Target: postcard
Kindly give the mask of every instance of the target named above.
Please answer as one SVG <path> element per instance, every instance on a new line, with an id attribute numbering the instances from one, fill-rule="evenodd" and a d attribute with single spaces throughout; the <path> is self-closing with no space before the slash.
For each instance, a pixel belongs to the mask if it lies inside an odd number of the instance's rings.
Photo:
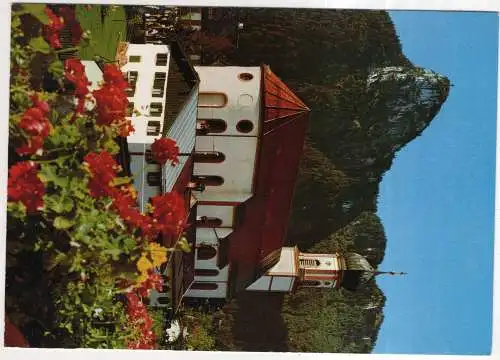
<path id="1" fill-rule="evenodd" d="M 495 224 L 496 123 L 498 96 L 499 17 L 493 12 L 148 5 L 41 3 L 11 4 L 9 108 L 6 200 L 4 337 L 4 348 L 150 350 L 147 354 L 164 354 L 158 350 L 264 353 L 491 355 L 493 343 L 493 291 Z"/>

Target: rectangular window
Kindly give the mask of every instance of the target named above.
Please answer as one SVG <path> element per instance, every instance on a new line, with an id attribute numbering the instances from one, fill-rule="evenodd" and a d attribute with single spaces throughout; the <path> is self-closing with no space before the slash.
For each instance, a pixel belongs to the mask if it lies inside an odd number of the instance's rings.
<path id="1" fill-rule="evenodd" d="M 133 116 L 134 108 L 134 104 L 133 102 L 129 102 L 127 108 L 127 112 L 126 116 L 128 117 L 132 117 Z"/>
<path id="2" fill-rule="evenodd" d="M 126 92 L 128 97 L 132 97 L 135 95 L 137 80 L 138 82 L 138 72 L 136 71 L 131 71 L 126 73 L 126 78 L 129 84 L 129 88 L 127 88 Z"/>
<path id="3" fill-rule="evenodd" d="M 161 172 L 148 172 L 147 175 L 147 182 L 149 186 L 161 186 Z"/>
<path id="4" fill-rule="evenodd" d="M 158 136 L 160 133 L 161 128 L 161 124 L 160 121 L 148 121 L 147 130 L 147 135 L 150 136 Z"/>
<path id="5" fill-rule="evenodd" d="M 162 103 L 156 102 L 150 104 L 150 111 L 149 115 L 152 117 L 160 117 L 162 113 L 163 109 L 163 107 Z"/>
<path id="6" fill-rule="evenodd" d="M 136 55 L 133 55 L 129 56 L 129 62 L 132 63 L 139 63 L 141 60 L 141 56 Z"/>
<path id="7" fill-rule="evenodd" d="M 209 20 L 213 20 L 215 17 L 215 9 L 213 8 L 208 8 L 207 15 Z"/>
<path id="8" fill-rule="evenodd" d="M 168 54 L 164 53 L 160 53 L 156 55 L 156 66 L 166 66 L 168 62 Z"/>
<path id="9" fill-rule="evenodd" d="M 166 79 L 166 73 L 164 72 L 156 72 L 154 78 L 153 88 L 152 95 L 154 97 L 163 97 L 164 95 L 164 91 Z"/>
<path id="10" fill-rule="evenodd" d="M 157 164 L 157 162 L 153 159 L 152 152 L 151 150 L 146 150 L 145 155 L 145 159 L 148 164 Z"/>

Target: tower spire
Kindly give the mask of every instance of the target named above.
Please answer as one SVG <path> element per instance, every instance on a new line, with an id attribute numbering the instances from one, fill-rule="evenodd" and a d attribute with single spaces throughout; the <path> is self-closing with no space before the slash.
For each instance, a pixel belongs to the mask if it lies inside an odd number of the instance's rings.
<path id="1" fill-rule="evenodd" d="M 406 272 L 402 272 L 386 271 L 375 271 L 375 276 L 384 274 L 389 275 L 399 275 L 403 276 L 408 274 Z"/>

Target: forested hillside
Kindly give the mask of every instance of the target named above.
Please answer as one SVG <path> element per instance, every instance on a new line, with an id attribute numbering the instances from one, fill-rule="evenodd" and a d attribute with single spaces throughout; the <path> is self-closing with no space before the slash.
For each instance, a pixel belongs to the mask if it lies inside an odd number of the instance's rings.
<path id="1" fill-rule="evenodd" d="M 337 250 L 353 250 L 367 257 L 375 267 L 383 260 L 386 243 L 383 227 L 376 213 L 379 184 L 383 175 L 390 167 L 397 151 L 422 133 L 436 115 L 448 95 L 449 80 L 429 70 L 417 68 L 405 57 L 389 15 L 384 11 L 370 11 L 269 9 L 238 9 L 237 19 L 245 25 L 238 37 L 237 46 L 230 48 L 222 55 L 204 48 L 203 59 L 205 64 L 257 65 L 267 63 L 303 100 L 312 109 L 307 140 L 293 204 L 293 211 L 287 238 L 288 244 L 296 244 L 304 251 L 331 252 Z M 236 349 L 272 351 L 371 352 L 383 317 L 384 295 L 373 280 L 363 292 L 300 290 L 295 296 L 266 296 L 242 293 L 232 305 L 237 307 L 233 329 Z M 224 36 L 232 31 L 221 28 L 211 36 Z"/>

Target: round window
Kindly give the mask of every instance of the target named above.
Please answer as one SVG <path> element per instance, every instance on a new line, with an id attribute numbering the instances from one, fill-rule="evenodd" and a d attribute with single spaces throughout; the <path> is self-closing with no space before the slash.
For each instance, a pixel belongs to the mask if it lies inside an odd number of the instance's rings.
<path id="1" fill-rule="evenodd" d="M 236 127 L 238 131 L 244 133 L 248 133 L 252 131 L 253 129 L 253 124 L 251 121 L 247 120 L 241 120 L 237 123 Z"/>
<path id="2" fill-rule="evenodd" d="M 248 81 L 252 80 L 254 76 L 252 74 L 248 73 L 240 73 L 238 76 L 240 80 L 244 81 Z"/>
<path id="3" fill-rule="evenodd" d="M 331 282 L 327 281 L 325 281 L 324 284 L 326 286 L 331 286 Z"/>

